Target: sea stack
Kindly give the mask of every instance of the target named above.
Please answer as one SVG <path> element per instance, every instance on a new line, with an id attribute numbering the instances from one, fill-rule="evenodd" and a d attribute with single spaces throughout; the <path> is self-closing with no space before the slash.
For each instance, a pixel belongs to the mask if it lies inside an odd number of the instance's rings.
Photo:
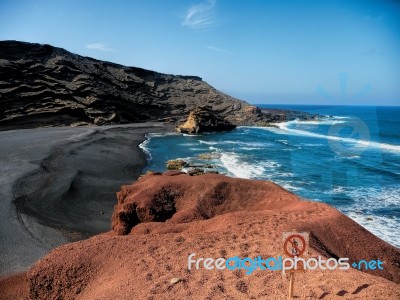
<path id="1" fill-rule="evenodd" d="M 185 123 L 182 124 L 176 127 L 176 130 L 181 133 L 194 134 L 199 134 L 205 132 L 214 132 L 229 131 L 235 129 L 237 125 L 234 125 L 220 116 L 214 112 L 208 107 L 200 107 L 191 111 Z"/>

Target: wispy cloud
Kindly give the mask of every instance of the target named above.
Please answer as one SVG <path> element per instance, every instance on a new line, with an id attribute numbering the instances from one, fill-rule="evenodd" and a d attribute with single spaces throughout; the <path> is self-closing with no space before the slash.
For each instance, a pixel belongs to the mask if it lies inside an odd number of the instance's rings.
<path id="1" fill-rule="evenodd" d="M 103 51 L 116 51 L 115 49 L 106 47 L 106 45 L 102 43 L 91 43 L 93 44 L 88 44 L 85 46 L 87 49 L 91 49 Z"/>
<path id="2" fill-rule="evenodd" d="M 207 0 L 200 4 L 194 5 L 189 8 L 186 13 L 183 19 L 182 25 L 188 27 L 195 29 L 208 29 L 216 24 L 216 17 L 215 10 L 216 0 Z"/>
<path id="3" fill-rule="evenodd" d="M 211 46 L 207 46 L 207 49 L 219 52 L 231 54 L 234 54 L 234 52 L 224 49 L 218 48 L 220 47 Z"/>

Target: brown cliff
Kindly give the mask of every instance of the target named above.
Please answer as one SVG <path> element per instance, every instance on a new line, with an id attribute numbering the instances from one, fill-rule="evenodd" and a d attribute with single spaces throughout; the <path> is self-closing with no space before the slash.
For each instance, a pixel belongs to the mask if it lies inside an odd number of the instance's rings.
<path id="1" fill-rule="evenodd" d="M 13 41 L 0 41 L 0 120 L 0 129 L 91 124 L 97 125 L 156 121 L 180 122 L 195 108 L 209 105 L 214 113 L 236 125 L 251 124 L 264 124 L 298 117 L 303 118 L 312 118 L 310 114 L 274 110 L 264 111 L 220 92 L 196 76 L 178 76 L 159 73 L 139 68 L 123 66 L 73 54 L 63 49 L 41 44 L 35 44 Z"/>

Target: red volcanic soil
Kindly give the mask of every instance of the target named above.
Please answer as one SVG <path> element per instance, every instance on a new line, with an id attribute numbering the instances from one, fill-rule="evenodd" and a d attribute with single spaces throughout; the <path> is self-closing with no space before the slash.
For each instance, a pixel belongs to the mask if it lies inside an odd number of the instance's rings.
<path id="1" fill-rule="evenodd" d="M 362 272 L 354 269 L 346 270 L 317 270 L 296 274 L 294 299 L 400 299 L 400 250 L 384 242 L 330 206 L 321 203 L 305 201 L 272 182 L 229 178 L 222 175 L 209 174 L 193 177 L 177 172 L 169 172 L 162 174 L 153 173 L 142 177 L 134 184 L 121 187 L 112 220 L 112 231 L 78 242 L 65 245 L 54 250 L 24 274 L 0 280 L 1 299 L 89 299 L 287 299 L 288 281 L 280 271 L 258 270 L 247 276 L 244 270 L 187 270 L 188 255 L 195 252 L 197 257 L 226 258 L 234 256 L 245 257 L 276 257 L 283 254 L 281 232 L 296 230 L 310 232 L 310 256 L 339 257 L 349 257 L 351 262 L 363 259 L 379 259 L 384 262 L 384 270 Z"/>

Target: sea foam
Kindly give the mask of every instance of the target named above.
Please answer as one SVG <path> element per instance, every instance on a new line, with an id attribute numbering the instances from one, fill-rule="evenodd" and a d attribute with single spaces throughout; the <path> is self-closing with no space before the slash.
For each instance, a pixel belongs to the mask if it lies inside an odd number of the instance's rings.
<path id="1" fill-rule="evenodd" d="M 148 147 L 147 147 L 150 142 L 150 137 L 146 136 L 146 140 L 139 144 L 139 148 L 143 149 L 142 150 L 146 155 L 148 161 L 150 161 L 152 158 L 151 153 Z"/>
<path id="2" fill-rule="evenodd" d="M 280 128 L 267 127 L 263 127 L 260 129 L 271 131 L 278 134 L 284 134 L 303 136 L 311 137 L 321 139 L 325 139 L 329 140 L 334 141 L 349 143 L 362 147 L 366 148 L 371 147 L 394 152 L 400 152 L 400 145 L 396 145 L 384 143 L 374 142 L 376 141 L 358 140 L 358 139 L 342 137 L 329 135 L 325 135 L 304 130 L 299 129 L 295 129 L 288 127 L 292 124 L 296 123 L 296 121 L 289 121 L 275 124 Z"/>
<path id="3" fill-rule="evenodd" d="M 221 155 L 220 160 L 222 163 L 224 168 L 234 176 L 238 178 L 246 178 L 248 179 L 261 177 L 266 170 L 264 167 L 256 164 L 250 164 L 241 160 L 238 154 L 232 153 L 223 152 Z"/>

